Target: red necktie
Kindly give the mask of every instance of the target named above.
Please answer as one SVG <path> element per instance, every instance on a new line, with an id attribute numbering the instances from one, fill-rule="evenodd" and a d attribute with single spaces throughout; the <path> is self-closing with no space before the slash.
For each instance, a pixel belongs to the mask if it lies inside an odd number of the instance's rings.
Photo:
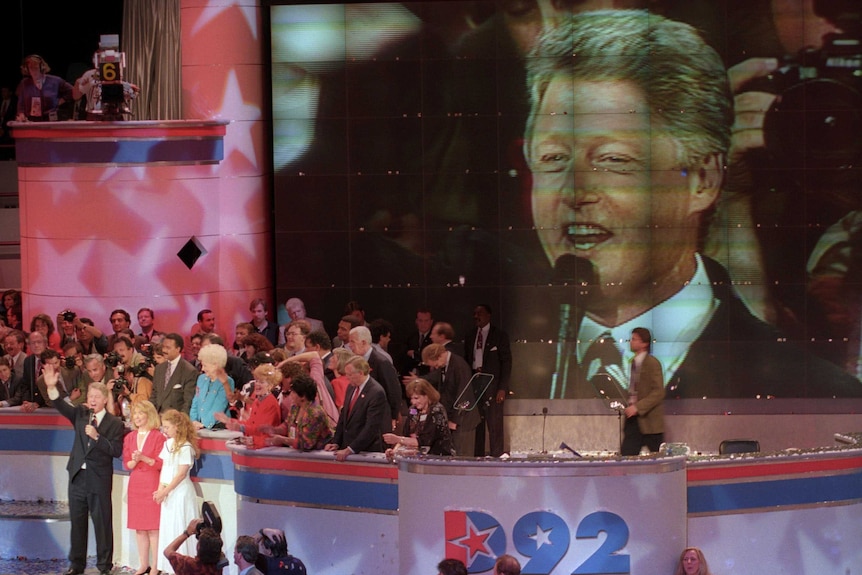
<path id="1" fill-rule="evenodd" d="M 354 406 L 360 394 L 359 392 L 359 388 L 357 387 L 353 395 L 350 403 L 348 409 L 348 415 L 353 412 L 352 411 Z"/>
<path id="2" fill-rule="evenodd" d="M 476 349 L 483 349 L 483 339 L 482 330 L 480 327 L 480 329 L 477 336 L 476 343 Z"/>

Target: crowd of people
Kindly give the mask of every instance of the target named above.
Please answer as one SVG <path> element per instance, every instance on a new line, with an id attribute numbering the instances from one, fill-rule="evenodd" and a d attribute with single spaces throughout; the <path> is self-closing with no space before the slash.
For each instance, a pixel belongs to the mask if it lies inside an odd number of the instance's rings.
<path id="1" fill-rule="evenodd" d="M 475 307 L 476 328 L 464 347 L 455 343 L 452 325 L 434 320 L 430 310 L 420 309 L 416 315 L 417 330 L 403 351 L 390 344 L 393 325 L 384 319 L 366 323 L 360 305 L 350 302 L 333 338 L 313 325 L 323 325 L 307 317 L 301 300 L 289 300 L 290 322 L 282 326 L 267 321 L 267 302 L 257 298 L 250 303 L 251 320 L 237 324 L 231 346 L 216 332 L 214 312 L 202 309 L 190 334 L 155 329 L 155 312 L 147 307 L 137 311 L 138 333 L 131 328 L 131 314 L 119 308 L 109 314 L 110 329 L 100 330 L 92 320 L 66 308 L 53 318 L 44 312 L 32 316 L 28 331 L 23 330 L 21 293 L 11 289 L 3 294 L 4 318 L 0 333 L 6 353 L 0 360 L 0 406 L 30 411 L 51 406 L 71 421 L 80 437 L 69 456 L 69 495 L 73 529 L 68 575 L 84 572 L 89 516 L 93 523 L 100 572 L 111 572 L 113 555 L 111 497 L 112 458 L 119 457 L 128 473 L 128 529 L 135 531 L 140 575 L 147 572 L 209 572 L 208 568 L 191 571 L 189 565 L 207 562 L 207 529 L 199 533 L 196 547 L 188 536 L 200 511 L 189 474 L 199 454 L 198 430 L 228 429 L 242 434 L 241 441 L 250 448 L 272 446 L 331 451 L 338 462 L 360 452 L 384 452 L 391 459 L 419 452 L 446 456 L 484 454 L 485 444 L 476 442 L 477 430 L 504 400 L 511 359 L 506 333 L 490 324 L 491 310 L 485 304 Z M 473 374 L 483 371 L 483 362 L 498 375 L 497 385 L 474 389 Z M 268 551 L 287 555 L 284 535 L 262 533 Z M 241 538 L 234 557 L 253 564 L 253 545 Z M 489 421 L 490 445 L 502 453 L 502 437 L 495 436 L 497 425 Z M 291 573 L 305 572 L 298 559 Z M 258 564 L 261 573 L 276 572 Z"/>
<path id="2" fill-rule="evenodd" d="M 435 321 L 429 309 L 416 312 L 416 332 L 405 337 L 401 349 L 393 340 L 392 322 L 382 319 L 366 322 L 362 305 L 349 301 L 332 337 L 321 328 L 323 322 L 307 317 L 303 301 L 292 297 L 285 305 L 292 319 L 282 327 L 268 319 L 268 302 L 258 297 L 249 303 L 250 321 L 236 324 L 231 345 L 215 330 L 215 315 L 209 308 L 200 311 L 190 334 L 155 329 L 156 312 L 146 307 L 137 311 L 138 331 L 132 329 L 132 314 L 121 308 L 109 313 L 110 328 L 102 331 L 93 320 L 66 308 L 53 319 L 43 312 L 32 316 L 28 331 L 23 330 L 20 292 L 11 289 L 4 294 L 5 325 L 0 324 L 0 335 L 6 354 L 0 360 L 0 407 L 18 407 L 25 411 L 54 406 L 42 376 L 46 365 L 52 365 L 58 378 L 58 392 L 74 406 L 86 403 L 88 386 L 98 381 L 108 388 L 107 410 L 133 428 L 137 404 L 147 400 L 161 416 L 173 410 L 188 416 L 194 429 L 227 429 L 241 432 L 248 447 L 273 445 L 334 451 L 338 461 L 358 452 L 385 452 L 394 457 L 406 449 L 441 455 L 486 456 L 503 454 L 502 405 L 506 398 L 512 359 L 507 334 L 491 324 L 491 307 L 481 304 L 474 309 L 475 330 L 458 345 L 450 323 Z M 492 383 L 479 389 L 473 375 L 487 372 Z"/>

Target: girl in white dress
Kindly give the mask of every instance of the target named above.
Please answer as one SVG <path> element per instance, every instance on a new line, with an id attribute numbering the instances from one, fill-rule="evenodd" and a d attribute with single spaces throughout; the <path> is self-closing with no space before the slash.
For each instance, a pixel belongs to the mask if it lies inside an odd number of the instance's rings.
<path id="1" fill-rule="evenodd" d="M 186 528 L 191 520 L 199 517 L 199 508 L 194 487 L 189 475 L 195 459 L 199 457 L 196 432 L 188 416 L 175 410 L 168 410 L 162 416 L 162 427 L 167 439 L 160 455 L 164 463 L 161 470 L 159 487 L 153 494 L 154 500 L 162 505 L 159 528 L 159 542 L 171 542 Z M 190 537 L 178 548 L 178 553 L 192 557 L 196 555 L 196 539 Z M 173 569 L 164 554 L 164 546 L 158 553 L 157 569 L 164 573 L 172 573 Z"/>

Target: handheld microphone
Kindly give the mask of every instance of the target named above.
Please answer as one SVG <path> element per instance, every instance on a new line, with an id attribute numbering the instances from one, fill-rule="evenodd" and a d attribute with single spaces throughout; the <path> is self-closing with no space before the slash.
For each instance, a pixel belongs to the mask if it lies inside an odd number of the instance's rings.
<path id="1" fill-rule="evenodd" d="M 545 448 L 545 430 L 546 420 L 548 413 L 548 407 L 546 406 L 542 408 L 543 419 L 542 432 L 542 449 L 541 453 L 546 454 L 547 452 Z"/>
<path id="2" fill-rule="evenodd" d="M 578 305 L 580 300 L 589 296 L 591 287 L 595 284 L 595 272 L 593 263 L 588 259 L 569 254 L 564 254 L 555 261 L 552 283 L 558 285 L 572 286 L 577 290 L 574 296 L 574 303 L 564 302 L 560 304 L 560 309 L 556 364 L 554 373 L 552 377 L 550 398 L 566 398 L 569 375 L 570 359 L 574 351 L 572 343 L 576 342 L 579 326 L 584 314 L 582 306 Z"/>

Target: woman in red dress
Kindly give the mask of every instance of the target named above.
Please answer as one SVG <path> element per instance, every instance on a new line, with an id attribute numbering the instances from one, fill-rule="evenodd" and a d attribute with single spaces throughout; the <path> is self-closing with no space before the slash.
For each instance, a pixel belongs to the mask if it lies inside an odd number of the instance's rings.
<path id="1" fill-rule="evenodd" d="M 132 402 L 130 410 L 131 421 L 136 429 L 125 436 L 124 441 L 122 460 L 126 469 L 130 470 L 127 498 L 128 502 L 128 528 L 136 530 L 136 539 L 140 563 L 135 575 L 142 575 L 150 571 L 150 566 L 156 564 L 159 550 L 158 539 L 161 506 L 153 500 L 153 494 L 158 488 L 160 471 L 163 463 L 159 456 L 166 439 L 159 429 L 160 421 L 157 411 L 152 403 L 146 400 Z"/>
<path id="2" fill-rule="evenodd" d="M 254 400 L 250 399 L 251 407 L 245 419 L 232 419 L 223 413 L 216 413 L 214 418 L 225 424 L 226 428 L 232 431 L 239 431 L 243 433 L 245 442 L 248 447 L 260 448 L 265 446 L 266 435 L 264 430 L 280 425 L 282 421 L 281 412 L 278 401 L 272 391 L 282 380 L 282 373 L 271 364 L 262 364 L 253 370 L 254 382 Z"/>

